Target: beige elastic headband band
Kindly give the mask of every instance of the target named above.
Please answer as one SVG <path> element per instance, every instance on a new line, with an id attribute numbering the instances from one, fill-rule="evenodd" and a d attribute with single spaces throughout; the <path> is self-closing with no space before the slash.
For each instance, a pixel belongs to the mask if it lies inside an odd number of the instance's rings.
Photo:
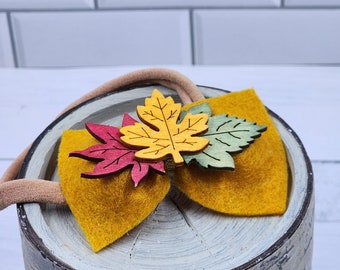
<path id="1" fill-rule="evenodd" d="M 176 71 L 158 68 L 135 71 L 112 80 L 91 91 L 65 108 L 57 117 L 58 117 L 74 107 L 86 101 L 96 97 L 116 90 L 137 86 L 153 84 L 160 84 L 176 91 L 184 104 L 190 103 L 205 98 L 195 84 L 186 77 Z M 40 179 L 17 179 L 22 163 L 31 146 L 29 146 L 17 157 L 5 172 L 0 180 L 0 211 L 13 203 L 33 202 L 37 202 L 59 204 L 65 204 L 66 202 L 60 187 L 59 183 Z"/>

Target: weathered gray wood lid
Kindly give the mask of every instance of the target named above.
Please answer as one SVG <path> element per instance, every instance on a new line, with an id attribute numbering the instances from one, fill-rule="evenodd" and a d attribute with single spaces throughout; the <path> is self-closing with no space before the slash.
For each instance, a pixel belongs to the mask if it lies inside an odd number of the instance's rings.
<path id="1" fill-rule="evenodd" d="M 93 253 L 67 206 L 48 205 L 35 203 L 18 205 L 18 212 L 22 235 L 23 251 L 26 269 L 179 269 L 271 269 L 311 269 L 314 199 L 313 192 L 313 176 L 310 162 L 302 144 L 292 129 L 273 112 L 269 112 L 280 133 L 286 149 L 290 170 L 289 206 L 284 216 L 254 217 L 233 217 L 219 214 L 206 209 L 191 201 L 174 188 L 145 221 L 121 239 L 99 253 Z M 85 121 L 90 121 L 103 124 L 120 125 L 123 113 L 127 112 L 133 115 L 136 105 L 141 104 L 146 96 L 150 96 L 154 87 L 142 87 L 112 93 L 90 100 L 58 118 L 38 137 L 26 158 L 19 177 L 50 179 L 58 182 L 56 158 L 62 132 L 66 129 L 83 129 Z M 204 87 L 199 87 L 206 97 L 221 95 L 225 91 Z M 161 86 L 157 86 L 165 95 L 174 95 L 173 91 Z"/>

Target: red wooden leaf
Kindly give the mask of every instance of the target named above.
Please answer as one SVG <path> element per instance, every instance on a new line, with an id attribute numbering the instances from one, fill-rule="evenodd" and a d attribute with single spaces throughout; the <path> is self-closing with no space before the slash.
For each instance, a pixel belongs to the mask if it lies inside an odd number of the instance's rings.
<path id="1" fill-rule="evenodd" d="M 131 177 L 136 186 L 148 173 L 151 168 L 158 172 L 165 173 L 164 162 L 157 162 L 157 163 L 138 161 L 134 159 L 135 153 L 137 150 L 126 147 L 120 140 L 120 133 L 119 128 L 111 126 L 91 123 L 86 123 L 86 127 L 91 135 L 101 142 L 100 144 L 93 145 L 84 150 L 71 152 L 70 156 L 77 157 L 97 162 L 92 172 L 83 172 L 81 177 L 92 178 L 104 177 L 120 171 L 126 167 L 131 166 Z M 122 126 L 132 125 L 137 121 L 127 114 L 124 114 Z"/>
<path id="2" fill-rule="evenodd" d="M 124 113 L 122 124 L 123 127 L 127 126 L 134 125 L 137 121 L 127 113 Z"/>

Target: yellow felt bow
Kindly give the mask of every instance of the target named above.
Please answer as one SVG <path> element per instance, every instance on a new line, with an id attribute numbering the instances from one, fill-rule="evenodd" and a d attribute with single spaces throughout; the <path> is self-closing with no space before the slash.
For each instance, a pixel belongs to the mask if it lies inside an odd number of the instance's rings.
<path id="1" fill-rule="evenodd" d="M 205 170 L 196 165 L 184 166 L 175 169 L 174 182 L 178 188 L 190 198 L 203 206 L 222 213 L 235 215 L 252 216 L 284 214 L 287 204 L 288 168 L 283 144 L 273 122 L 266 109 L 253 90 L 245 90 L 224 95 L 220 97 L 211 98 L 188 105 L 185 109 L 203 102 L 208 102 L 214 114 L 222 114 L 235 115 L 267 126 L 267 131 L 249 147 L 239 154 L 235 155 L 235 171 L 215 170 Z M 135 188 L 128 175 L 128 169 L 114 175 L 103 178 L 89 180 L 80 177 L 81 173 L 91 170 L 95 166 L 93 162 L 77 158 L 69 158 L 69 153 L 77 148 L 82 149 L 98 142 L 86 130 L 71 131 L 65 131 L 61 142 L 58 160 L 59 173 L 62 190 L 69 206 L 94 251 L 98 251 L 121 237 L 131 229 L 139 224 L 153 211 L 168 192 L 170 187 L 170 181 L 167 175 L 150 174 Z"/>

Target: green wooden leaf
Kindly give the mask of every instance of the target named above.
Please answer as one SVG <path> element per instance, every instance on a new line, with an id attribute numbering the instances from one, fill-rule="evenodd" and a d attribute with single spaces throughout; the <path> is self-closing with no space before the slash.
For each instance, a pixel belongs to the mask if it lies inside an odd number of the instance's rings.
<path id="1" fill-rule="evenodd" d="M 209 139 L 209 145 L 201 152 L 195 155 L 185 155 L 184 159 L 187 164 L 194 160 L 203 167 L 212 167 L 220 169 L 232 169 L 235 167 L 233 159 L 229 153 L 233 153 L 240 152 L 247 146 L 255 140 L 255 138 L 259 137 L 264 130 L 266 130 L 266 126 L 261 126 L 251 122 L 247 122 L 243 119 L 235 117 L 229 117 L 225 114 L 209 117 L 208 126 L 208 131 L 201 136 Z"/>
<path id="2" fill-rule="evenodd" d="M 209 117 L 212 116 L 212 111 L 210 105 L 206 102 L 204 103 L 202 103 L 202 104 L 190 107 L 188 110 L 182 110 L 180 114 L 179 121 L 180 122 L 184 119 L 185 115 L 189 114 L 187 113 L 196 114 L 201 114 L 203 113 L 208 115 Z"/>
<path id="3" fill-rule="evenodd" d="M 201 152 L 197 154 L 193 155 L 183 155 L 185 162 L 185 163 L 189 164 L 191 162 L 195 161 L 201 166 L 205 168 L 212 167 L 212 168 L 221 169 L 233 169 L 235 168 L 234 161 L 232 157 L 229 153 L 225 151 L 217 144 L 209 144 L 207 148 L 206 148 Z"/>

